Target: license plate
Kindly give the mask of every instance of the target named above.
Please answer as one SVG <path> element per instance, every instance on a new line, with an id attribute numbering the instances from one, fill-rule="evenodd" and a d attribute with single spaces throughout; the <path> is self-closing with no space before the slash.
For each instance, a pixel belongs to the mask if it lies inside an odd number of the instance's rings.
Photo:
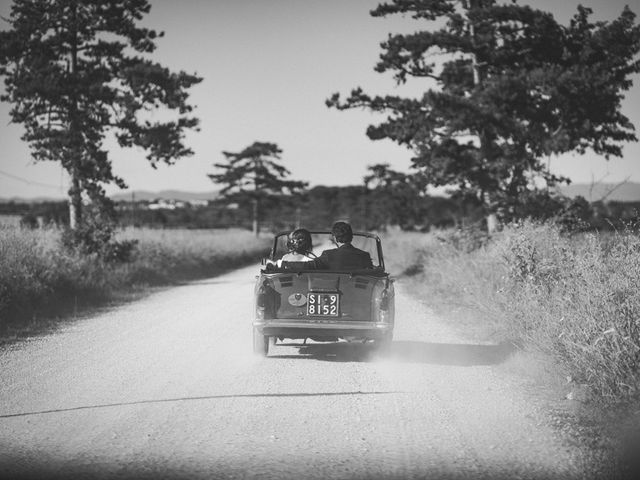
<path id="1" fill-rule="evenodd" d="M 307 314 L 311 316 L 322 316 L 337 317 L 339 314 L 339 295 L 336 293 L 308 293 L 307 310 Z"/>

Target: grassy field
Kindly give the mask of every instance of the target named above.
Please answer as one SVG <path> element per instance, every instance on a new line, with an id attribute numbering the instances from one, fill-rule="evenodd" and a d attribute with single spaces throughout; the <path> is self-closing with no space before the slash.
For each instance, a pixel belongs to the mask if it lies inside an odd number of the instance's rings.
<path id="1" fill-rule="evenodd" d="M 565 235 L 555 226 L 525 223 L 508 227 L 488 242 L 479 234 L 449 231 L 420 234 L 401 233 L 390 235 L 386 242 L 386 257 L 393 260 L 392 269 L 407 279 L 415 295 L 425 299 L 445 317 L 453 311 L 482 321 L 499 339 L 513 342 L 525 348 L 539 351 L 552 358 L 575 383 L 583 386 L 592 398 L 607 403 L 637 401 L 640 394 L 640 237 L 630 233 Z"/>
<path id="2" fill-rule="evenodd" d="M 96 305 L 149 285 L 166 285 L 189 279 L 208 277 L 239 266 L 259 261 L 268 248 L 271 239 L 267 237 L 256 238 L 249 232 L 238 230 L 160 230 L 138 229 L 118 232 L 119 239 L 137 240 L 138 244 L 130 263 L 107 263 L 95 256 L 82 256 L 63 248 L 60 241 L 61 233 L 58 229 L 27 230 L 12 226 L 0 227 L 0 334 L 5 336 L 31 330 L 51 318 L 88 305 Z"/>

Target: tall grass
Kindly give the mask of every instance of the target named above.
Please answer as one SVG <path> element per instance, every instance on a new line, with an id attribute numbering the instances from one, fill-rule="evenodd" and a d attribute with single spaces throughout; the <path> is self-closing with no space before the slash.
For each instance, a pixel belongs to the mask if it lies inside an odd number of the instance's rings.
<path id="1" fill-rule="evenodd" d="M 526 341 L 556 356 L 574 375 L 578 380 L 588 385 L 600 396 L 612 399 L 636 396 L 640 393 L 640 237 L 629 233 L 600 236 L 592 233 L 570 238 L 561 234 L 556 227 L 526 224 L 506 230 L 502 239 L 487 255 L 500 256 L 507 267 L 507 273 L 497 296 L 498 304 L 504 313 L 503 324 Z"/>
<path id="2" fill-rule="evenodd" d="M 61 232 L 56 229 L 29 230 L 6 226 L 0 228 L 0 332 L 10 327 L 20 329 L 21 325 L 31 322 L 33 318 L 46 316 L 70 305 L 95 303 L 106 300 L 135 286 L 170 284 L 182 280 L 211 276 L 234 267 L 258 261 L 268 248 L 269 238 L 256 238 L 249 232 L 237 230 L 206 231 L 137 229 L 118 233 L 122 239 L 137 240 L 138 244 L 130 262 L 124 263 L 105 262 L 95 255 L 81 255 L 62 247 Z"/>
<path id="3" fill-rule="evenodd" d="M 122 267 L 127 276 L 126 283 L 166 284 L 177 280 L 210 276 L 243 264 L 259 263 L 261 256 L 265 256 L 270 246 L 272 238 L 268 236 L 257 238 L 247 231 L 235 229 L 225 230 L 192 230 L 182 229 L 168 230 L 146 229 L 130 229 L 119 233 L 119 239 L 139 241 L 137 251 L 132 262 Z"/>
<path id="4" fill-rule="evenodd" d="M 629 232 L 599 235 L 590 233 L 570 236 L 562 233 L 555 225 L 526 223 L 508 226 L 488 243 L 480 236 L 451 231 L 428 234 L 418 240 L 414 234 L 401 236 L 389 244 L 395 251 L 402 250 L 399 270 L 413 277 L 421 295 L 440 303 L 461 305 L 472 310 L 492 324 L 503 337 L 553 356 L 576 381 L 588 385 L 598 399 L 617 401 L 640 396 L 640 237 Z"/>

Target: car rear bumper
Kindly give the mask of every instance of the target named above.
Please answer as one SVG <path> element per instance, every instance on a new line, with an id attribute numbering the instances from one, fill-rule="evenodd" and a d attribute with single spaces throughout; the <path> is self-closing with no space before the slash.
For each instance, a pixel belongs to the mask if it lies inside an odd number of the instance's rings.
<path id="1" fill-rule="evenodd" d="M 253 326 L 260 334 L 271 336 L 280 336 L 288 338 L 298 338 L 332 336 L 335 337 L 359 337 L 373 339 L 382 339 L 391 333 L 393 329 L 393 324 L 378 322 L 352 321 L 305 321 L 281 319 L 271 319 L 267 321 L 254 321 Z"/>

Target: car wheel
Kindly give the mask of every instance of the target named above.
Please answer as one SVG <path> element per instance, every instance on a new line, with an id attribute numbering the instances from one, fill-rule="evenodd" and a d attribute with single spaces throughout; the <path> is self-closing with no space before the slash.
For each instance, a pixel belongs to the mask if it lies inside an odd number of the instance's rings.
<path id="1" fill-rule="evenodd" d="M 267 356 L 268 354 L 270 342 L 270 337 L 261 334 L 257 329 L 253 329 L 253 347 L 254 353 L 263 356 Z"/>

